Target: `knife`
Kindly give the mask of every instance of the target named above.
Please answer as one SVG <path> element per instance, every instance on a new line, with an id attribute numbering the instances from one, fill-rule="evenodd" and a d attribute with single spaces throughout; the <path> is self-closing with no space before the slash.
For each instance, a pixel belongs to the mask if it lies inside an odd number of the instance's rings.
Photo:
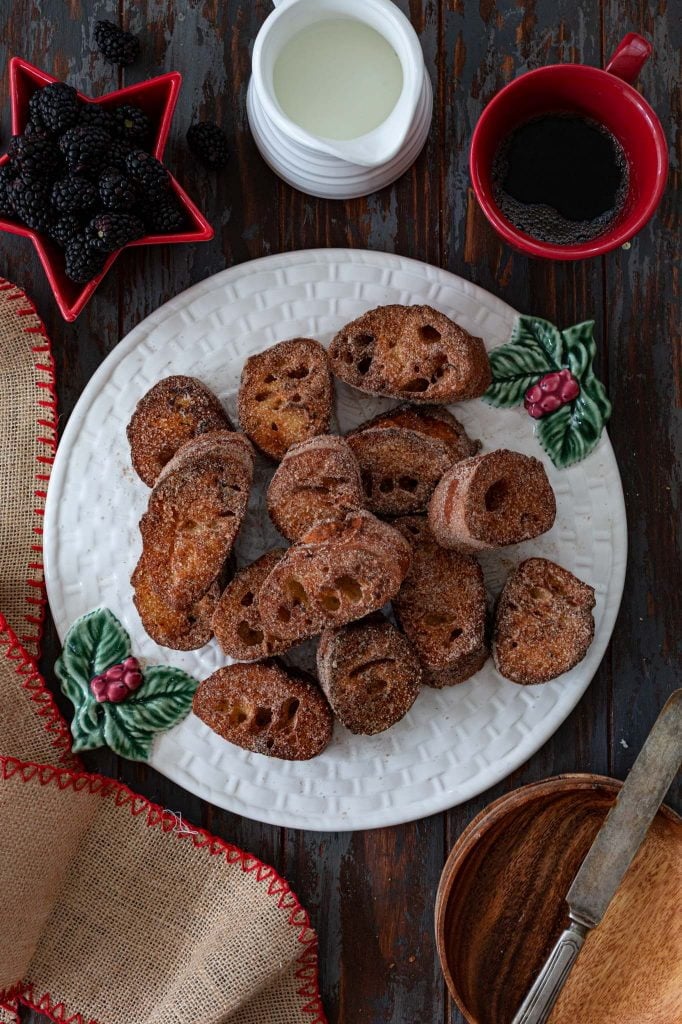
<path id="1" fill-rule="evenodd" d="M 566 896 L 569 909 L 570 924 L 560 937 L 540 973 L 513 1019 L 512 1024 L 545 1024 L 579 953 L 588 932 L 600 923 L 627 870 L 639 848 L 682 762 L 682 689 L 678 689 L 668 699 L 583 862 Z"/>

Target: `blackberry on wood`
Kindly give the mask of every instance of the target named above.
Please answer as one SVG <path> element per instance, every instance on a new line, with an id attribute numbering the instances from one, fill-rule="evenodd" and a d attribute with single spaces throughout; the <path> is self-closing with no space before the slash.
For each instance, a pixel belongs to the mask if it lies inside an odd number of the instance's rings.
<path id="1" fill-rule="evenodd" d="M 183 230 L 187 227 L 184 212 L 170 191 L 159 203 L 144 210 L 144 218 L 148 230 L 153 233 L 166 234 Z"/>
<path id="2" fill-rule="evenodd" d="M 151 125 L 148 117 L 140 108 L 130 105 L 126 105 L 118 108 L 114 111 L 115 127 L 118 136 L 124 141 L 134 145 L 139 145 L 148 140 L 151 130 Z"/>
<path id="3" fill-rule="evenodd" d="M 48 131 L 53 134 L 59 134 L 76 125 L 78 121 L 80 112 L 80 102 L 75 89 L 66 83 L 56 82 L 43 87 L 40 91 L 39 98 L 36 102 L 36 110 Z"/>
<path id="4" fill-rule="evenodd" d="M 126 158 L 126 168 L 129 175 L 137 186 L 143 198 L 153 203 L 159 201 L 169 186 L 169 174 L 165 167 L 155 158 L 145 151 L 137 149 L 131 151 Z"/>
<path id="5" fill-rule="evenodd" d="M 107 62 L 123 66 L 128 66 L 134 63 L 139 55 L 140 45 L 139 39 L 130 32 L 125 31 L 115 24 L 107 20 L 101 20 L 96 23 L 94 35 L 97 48 Z"/>
<path id="6" fill-rule="evenodd" d="M 78 217 L 73 214 L 68 214 L 59 218 L 54 224 L 50 230 L 50 236 L 59 246 L 63 248 L 81 233 L 81 223 Z"/>
<path id="7" fill-rule="evenodd" d="M 145 230 L 143 222 L 137 217 L 121 213 L 106 213 L 95 216 L 86 227 L 86 238 L 89 244 L 93 249 L 106 253 L 111 253 L 121 248 L 129 242 L 144 236 Z"/>
<path id="8" fill-rule="evenodd" d="M 85 212 L 94 208 L 98 201 L 98 191 L 94 184 L 84 177 L 74 175 L 65 177 L 55 182 L 52 188 L 51 197 L 54 208 L 60 213 L 68 213 Z"/>
<path id="9" fill-rule="evenodd" d="M 39 179 L 30 179 L 18 177 L 12 184 L 11 194 L 16 216 L 30 228 L 37 231 L 48 231 L 54 218 L 50 204 L 50 187 L 49 183 Z"/>
<path id="10" fill-rule="evenodd" d="M 54 141 L 46 135 L 37 135 L 23 135 L 13 136 L 9 144 L 8 151 L 14 166 L 18 174 L 25 177 L 47 179 L 54 176 L 60 169 L 62 161 L 59 151 L 55 149 Z"/>
<path id="11" fill-rule="evenodd" d="M 136 189 L 131 181 L 126 175 L 116 168 L 107 168 L 100 177 L 98 185 L 101 202 L 107 209 L 129 211 L 137 199 Z"/>
<path id="12" fill-rule="evenodd" d="M 82 236 L 77 236 L 68 243 L 65 249 L 65 274 L 74 282 L 84 284 L 93 279 L 102 269 L 106 258 L 105 254 L 91 248 Z"/>
<path id="13" fill-rule="evenodd" d="M 216 123 L 204 121 L 191 126 L 187 133 L 187 140 L 189 147 L 201 161 L 211 168 L 216 168 L 222 166 L 227 162 L 229 154 L 227 135 Z"/>
<path id="14" fill-rule="evenodd" d="M 84 126 L 77 126 L 65 132 L 59 140 L 59 147 L 63 154 L 72 173 L 94 173 L 100 169 L 107 159 L 108 151 L 111 145 L 111 139 L 107 132 L 100 128 Z"/>

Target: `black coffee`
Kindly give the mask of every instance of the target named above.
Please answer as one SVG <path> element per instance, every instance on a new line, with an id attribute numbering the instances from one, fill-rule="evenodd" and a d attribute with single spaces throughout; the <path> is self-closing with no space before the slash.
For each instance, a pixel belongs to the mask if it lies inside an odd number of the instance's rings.
<path id="1" fill-rule="evenodd" d="M 622 210 L 627 192 L 628 167 L 624 151 L 613 135 L 603 126 L 589 119 L 567 114 L 557 114 L 536 118 L 519 127 L 502 143 L 496 155 L 493 168 L 493 182 L 495 198 L 503 214 L 519 229 L 542 241 L 568 245 L 588 241 L 603 233 Z"/>

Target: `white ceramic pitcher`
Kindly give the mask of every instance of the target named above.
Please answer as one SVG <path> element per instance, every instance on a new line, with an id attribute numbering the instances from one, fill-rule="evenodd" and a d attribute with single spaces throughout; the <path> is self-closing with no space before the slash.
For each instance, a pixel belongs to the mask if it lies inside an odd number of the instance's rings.
<path id="1" fill-rule="evenodd" d="M 252 76 L 247 97 L 247 111 L 252 132 L 262 155 L 275 172 L 295 187 L 314 195 L 331 198 L 349 198 L 370 193 L 392 182 L 411 165 L 425 142 L 432 115 L 432 91 L 419 41 L 411 24 L 391 0 L 275 0 L 275 7 L 262 26 L 254 45 L 252 60 Z M 385 120 L 370 132 L 349 140 L 336 140 L 313 135 L 286 115 L 277 101 L 273 81 L 275 63 L 282 49 L 294 36 L 319 21 L 345 18 L 364 22 L 385 38 L 398 57 L 402 70 L 402 88 L 395 105 Z"/>

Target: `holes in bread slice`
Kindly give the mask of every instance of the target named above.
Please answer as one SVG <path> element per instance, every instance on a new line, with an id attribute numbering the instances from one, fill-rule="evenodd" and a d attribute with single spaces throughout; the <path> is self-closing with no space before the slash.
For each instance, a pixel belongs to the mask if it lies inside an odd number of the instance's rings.
<path id="1" fill-rule="evenodd" d="M 430 381 L 426 378 L 422 377 L 414 377 L 405 384 L 403 386 L 402 390 L 411 393 L 421 393 L 427 391 L 430 385 Z"/>
<path id="2" fill-rule="evenodd" d="M 338 611 L 341 605 L 341 601 L 337 594 L 332 589 L 321 589 L 319 596 L 320 602 L 325 611 L 333 614 Z"/>
<path id="3" fill-rule="evenodd" d="M 500 478 L 492 483 L 487 489 L 484 498 L 485 509 L 489 512 L 499 512 L 504 506 L 508 500 L 510 489 L 508 480 L 504 478 Z"/>
<path id="4" fill-rule="evenodd" d="M 372 360 L 372 356 L 365 356 L 358 362 L 357 367 L 357 372 L 362 376 L 366 375 L 369 370 L 371 366 Z"/>
<path id="5" fill-rule="evenodd" d="M 248 591 L 241 597 L 240 604 L 245 607 L 249 607 L 254 604 L 255 595 L 252 591 Z"/>
<path id="6" fill-rule="evenodd" d="M 334 581 L 334 585 L 342 596 L 352 603 L 359 603 L 363 597 L 363 591 L 358 581 L 349 575 L 343 575 L 337 577 Z"/>
<path id="7" fill-rule="evenodd" d="M 441 338 L 441 332 L 431 324 L 425 324 L 419 327 L 419 335 L 422 340 L 428 343 L 433 343 L 439 341 Z"/>
<path id="8" fill-rule="evenodd" d="M 291 369 L 287 372 L 286 376 L 291 379 L 303 379 L 310 374 L 310 368 L 306 366 L 301 365 Z"/>
<path id="9" fill-rule="evenodd" d="M 258 707 L 254 717 L 254 724 L 257 730 L 259 731 L 268 727 L 272 720 L 272 712 L 270 708 L 262 707 Z"/>
<path id="10" fill-rule="evenodd" d="M 237 727 L 244 725 L 250 720 L 252 713 L 252 708 L 246 705 L 237 703 L 229 707 L 225 707 L 218 710 L 224 710 L 228 711 L 228 721 L 230 726 Z"/>
<path id="11" fill-rule="evenodd" d="M 264 634 L 262 630 L 252 627 L 246 620 L 242 620 L 237 627 L 237 634 L 242 641 L 247 647 L 260 646 L 263 642 L 264 638 Z"/>

